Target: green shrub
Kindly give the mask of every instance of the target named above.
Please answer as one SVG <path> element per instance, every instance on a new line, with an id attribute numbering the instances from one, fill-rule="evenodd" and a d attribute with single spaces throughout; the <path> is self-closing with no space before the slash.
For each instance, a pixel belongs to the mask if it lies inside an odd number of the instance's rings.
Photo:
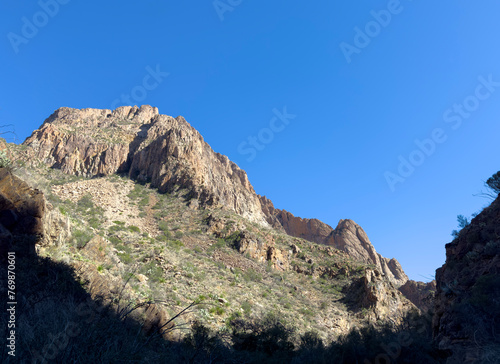
<path id="1" fill-rule="evenodd" d="M 77 203 L 77 209 L 81 212 L 87 213 L 90 209 L 91 210 L 95 207 L 91 197 L 89 194 L 85 194 L 87 195 L 82 196 L 78 202 Z"/>
<path id="2" fill-rule="evenodd" d="M 139 201 L 139 207 L 145 207 L 149 205 L 149 196 L 147 196 L 143 198 Z"/>
<path id="3" fill-rule="evenodd" d="M 129 231 L 131 232 L 140 233 L 140 229 L 136 226 L 132 225 L 128 227 Z"/>
<path id="4" fill-rule="evenodd" d="M 213 307 L 208 311 L 212 314 L 216 314 L 220 316 L 224 314 L 225 312 L 223 308 L 221 307 Z"/>
<path id="5" fill-rule="evenodd" d="M 184 246 L 184 245 L 181 241 L 177 240 L 172 240 L 170 241 L 169 241 L 168 245 L 173 248 L 177 250 Z"/>
<path id="6" fill-rule="evenodd" d="M 89 233 L 82 230 L 74 230 L 72 236 L 76 244 L 76 247 L 79 249 L 83 248 L 91 239 L 93 235 Z"/>
<path id="7" fill-rule="evenodd" d="M 132 261 L 133 260 L 131 255 L 129 253 L 123 252 L 125 253 L 117 253 L 117 254 L 121 261 L 125 264 L 130 264 Z"/>
<path id="8" fill-rule="evenodd" d="M 163 269 L 154 261 L 151 261 L 141 267 L 141 273 L 145 275 L 151 280 L 154 282 L 165 282 Z"/>
<path id="9" fill-rule="evenodd" d="M 231 324 L 232 331 L 231 336 L 234 343 L 234 348 L 241 351 L 258 352 L 264 353 L 269 356 L 280 356 L 284 362 L 291 362 L 285 359 L 284 354 L 291 357 L 294 347 L 293 341 L 294 337 L 295 329 L 288 325 L 283 318 L 275 314 L 269 313 L 262 320 L 256 321 L 244 321 L 240 319 L 234 320 Z"/>
<path id="10" fill-rule="evenodd" d="M 10 159 L 7 156 L 6 152 L 4 151 L 0 151 L 0 168 L 7 168 L 11 167 L 12 163 Z"/>
<path id="11" fill-rule="evenodd" d="M 241 305 L 242 308 L 245 314 L 248 315 L 251 313 L 252 306 L 249 301 L 244 301 Z"/>
<path id="12" fill-rule="evenodd" d="M 249 268 L 244 272 L 243 273 L 243 277 L 245 281 L 247 281 L 260 282 L 262 279 L 262 275 L 254 270 L 254 269 Z"/>

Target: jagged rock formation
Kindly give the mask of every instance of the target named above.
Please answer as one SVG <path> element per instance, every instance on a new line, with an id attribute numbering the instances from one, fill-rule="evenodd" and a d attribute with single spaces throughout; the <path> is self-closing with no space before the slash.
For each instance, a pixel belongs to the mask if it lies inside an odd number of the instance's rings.
<path id="1" fill-rule="evenodd" d="M 423 312 L 427 312 L 434 308 L 434 297 L 436 290 L 436 281 L 434 280 L 426 283 L 409 280 L 398 289 L 416 306 Z"/>
<path id="2" fill-rule="evenodd" d="M 472 220 L 471 224 L 464 228 L 453 242 L 446 245 L 446 263 L 436 271 L 437 292 L 435 298 L 435 313 L 433 321 L 434 335 L 440 349 L 449 350 L 453 353 L 446 363 L 489 363 L 498 362 L 500 355 L 500 336 L 498 330 L 500 326 L 500 197 Z"/>
<path id="3" fill-rule="evenodd" d="M 59 108 L 23 144 L 28 147 L 28 155 L 42 160 L 51 167 L 58 168 L 66 173 L 90 177 L 110 175 L 117 172 L 126 173 L 135 180 L 149 182 L 161 192 L 173 192 L 183 189 L 193 208 L 200 206 L 223 206 L 254 222 L 264 225 L 268 224 L 292 236 L 335 247 L 348 253 L 355 259 L 375 266 L 397 286 L 404 284 L 408 279 L 396 259 L 387 259 L 378 254 L 361 227 L 350 220 L 341 220 L 336 229 L 316 219 L 301 219 L 284 210 L 275 209 L 271 201 L 256 194 L 244 171 L 226 157 L 213 151 L 198 132 L 181 117 L 175 118 L 157 113 L 159 109 L 149 106 L 135 107 L 121 107 L 113 111 L 109 110 Z"/>
<path id="4" fill-rule="evenodd" d="M 340 220 L 336 229 L 316 219 L 303 219 L 295 216 L 287 211 L 283 210 L 275 209 L 271 201 L 265 197 L 260 196 L 261 203 L 268 222 L 274 227 L 282 228 L 287 234 L 321 244 L 332 246 L 347 253 L 356 260 L 375 265 L 386 277 L 398 286 L 403 285 L 408 279 L 401 266 L 397 260 L 385 258 L 378 254 L 362 228 L 352 220 Z"/>

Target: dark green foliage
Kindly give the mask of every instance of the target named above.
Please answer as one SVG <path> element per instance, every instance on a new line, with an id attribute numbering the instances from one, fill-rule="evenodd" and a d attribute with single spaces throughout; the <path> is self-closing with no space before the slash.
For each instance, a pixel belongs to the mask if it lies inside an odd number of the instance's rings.
<path id="1" fill-rule="evenodd" d="M 486 184 L 494 193 L 499 194 L 500 192 L 500 171 L 496 173 L 486 181 Z"/>
<path id="2" fill-rule="evenodd" d="M 453 230 L 451 234 L 454 238 L 457 238 L 459 235 L 461 230 L 469 225 L 470 223 L 466 217 L 462 215 L 458 215 L 457 217 L 458 227 L 461 229 L 459 230 Z"/>

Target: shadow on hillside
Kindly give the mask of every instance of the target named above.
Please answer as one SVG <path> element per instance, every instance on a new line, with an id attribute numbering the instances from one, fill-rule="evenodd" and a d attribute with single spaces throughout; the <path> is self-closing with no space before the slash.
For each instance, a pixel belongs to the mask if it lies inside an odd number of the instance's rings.
<path id="1" fill-rule="evenodd" d="M 195 323 L 183 342 L 170 342 L 158 336 L 144 335 L 139 321 L 125 320 L 98 300 L 93 300 L 77 280 L 70 266 L 31 254 L 16 254 L 16 286 L 17 296 L 16 325 L 16 358 L 8 355 L 9 348 L 3 344 L 1 349 L 2 363 L 104 363 L 119 362 L 226 363 L 353 363 L 357 362 L 396 363 L 440 363 L 440 354 L 431 344 L 429 322 L 420 320 L 416 317 L 408 319 L 404 327 L 375 329 L 371 328 L 356 329 L 329 345 L 324 345 L 318 335 L 310 332 L 298 338 L 295 330 L 278 316 L 270 315 L 259 321 L 236 319 L 231 321 L 225 334 L 212 332 L 201 324 Z M 7 316 L 1 315 L 2 337 L 7 337 Z M 6 278 L 6 265 L 2 263 L 0 275 Z M 31 237 L 23 237 L 29 240 L 29 245 L 35 243 Z M 4 313 L 7 308 L 4 302 Z"/>
<path id="2" fill-rule="evenodd" d="M 101 363 L 156 360 L 160 356 L 167 361 L 171 355 L 173 360 L 183 360 L 179 356 L 178 343 L 164 341 L 160 335 L 146 337 L 142 332 L 141 323 L 128 319 L 126 315 L 120 315 L 98 300 L 92 300 L 90 296 L 76 279 L 73 269 L 67 265 L 20 251 L 16 253 L 15 269 L 16 299 L 16 358 L 7 353 L 11 350 L 4 344 L 1 348 L 2 363 L 44 363 L 48 362 L 67 363 Z M 2 338 L 8 338 L 7 330 L 9 317 L 1 315 Z M 19 237 L 14 246 L 25 245 L 27 241 L 19 242 L 19 239 L 26 240 L 33 245 L 35 241 L 31 236 Z M 7 275 L 7 266 L 3 261 L 0 268 L 2 283 Z M 2 297 L 7 297 L 6 284 L 2 284 Z M 7 303 L 4 298 L 2 310 L 6 313 Z"/>

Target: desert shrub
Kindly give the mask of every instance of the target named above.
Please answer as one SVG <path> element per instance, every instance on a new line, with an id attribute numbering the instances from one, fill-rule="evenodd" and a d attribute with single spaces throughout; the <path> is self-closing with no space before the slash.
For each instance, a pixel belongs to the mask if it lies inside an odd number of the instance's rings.
<path id="1" fill-rule="evenodd" d="M 182 362 L 199 363 L 222 362 L 220 363 L 230 362 L 231 351 L 227 344 L 225 344 L 220 336 L 214 333 L 208 328 L 198 321 L 195 321 L 191 327 L 190 332 L 183 341 L 184 345 L 188 348 L 184 352 L 184 359 Z"/>
<path id="2" fill-rule="evenodd" d="M 293 340 L 295 329 L 288 324 L 283 318 L 273 313 L 269 313 L 261 320 L 255 321 L 247 321 L 240 319 L 236 319 L 231 322 L 231 337 L 236 350 L 255 352 L 262 352 L 269 356 L 291 356 L 294 347 Z"/>
<path id="3" fill-rule="evenodd" d="M 499 194 L 500 192 L 500 171 L 499 171 L 489 178 L 486 182 L 486 184 L 494 193 Z"/>
<path id="4" fill-rule="evenodd" d="M 260 282 L 262 279 L 262 275 L 253 269 L 252 268 L 248 268 L 247 270 L 243 272 L 243 277 L 245 281 L 247 281 Z"/>
<path id="5" fill-rule="evenodd" d="M 468 219 L 464 216 L 462 215 L 458 215 L 457 218 L 458 226 L 460 230 L 453 230 L 451 234 L 454 238 L 457 238 L 459 235 L 461 230 L 468 226 L 470 223 Z"/>
<path id="6" fill-rule="evenodd" d="M 140 200 L 138 205 L 141 207 L 147 207 L 145 206 L 149 205 L 149 196 L 147 196 L 145 197 Z"/>
<path id="7" fill-rule="evenodd" d="M 125 264 L 130 264 L 133 260 L 132 255 L 131 257 L 130 253 L 124 252 L 120 253 L 117 253 L 117 254 L 121 261 Z"/>
<path id="8" fill-rule="evenodd" d="M 212 314 L 223 315 L 225 312 L 223 308 L 221 307 L 214 307 L 210 308 L 209 312 Z"/>
<path id="9" fill-rule="evenodd" d="M 251 313 L 252 307 L 251 303 L 247 301 L 244 301 L 241 305 L 242 308 L 245 314 L 248 315 Z"/>
<path id="10" fill-rule="evenodd" d="M 172 248 L 176 250 L 178 250 L 185 245 L 180 241 L 178 240 L 172 240 L 168 242 L 168 245 Z"/>
<path id="11" fill-rule="evenodd" d="M 85 212 L 87 212 L 95 207 L 91 197 L 88 193 L 80 198 L 77 203 L 77 207 L 79 211 L 87 213 Z"/>
<path id="12" fill-rule="evenodd" d="M 140 233 L 140 229 L 136 226 L 132 225 L 128 227 L 129 231 L 131 232 Z"/>
<path id="13" fill-rule="evenodd" d="M 152 261 L 148 263 L 143 265 L 140 270 L 142 274 L 146 275 L 148 278 L 154 282 L 165 282 L 163 269 L 154 261 Z"/>
<path id="14" fill-rule="evenodd" d="M 11 167 L 12 163 L 10 159 L 8 157 L 5 151 L 0 151 L 0 168 L 7 168 Z"/>
<path id="15" fill-rule="evenodd" d="M 74 230 L 72 236 L 75 242 L 77 248 L 80 249 L 84 247 L 91 239 L 93 235 L 89 233 L 82 230 Z"/>

